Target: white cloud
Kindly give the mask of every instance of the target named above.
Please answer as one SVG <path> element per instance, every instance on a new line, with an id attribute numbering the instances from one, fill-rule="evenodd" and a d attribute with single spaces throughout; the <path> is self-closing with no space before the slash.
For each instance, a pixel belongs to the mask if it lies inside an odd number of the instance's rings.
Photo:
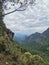
<path id="1" fill-rule="evenodd" d="M 4 21 L 7 27 L 16 33 L 20 33 L 29 34 L 36 32 L 42 32 L 48 28 L 49 27 L 48 23 L 49 25 L 49 0 L 36 0 L 36 4 L 33 6 L 32 7 L 28 6 L 28 8 L 24 11 L 17 11 L 11 14 L 7 15 L 4 17 Z M 9 12 L 9 10 L 5 10 L 4 9 L 5 13 Z M 14 8 L 10 9 L 10 11 L 16 8 L 17 7 L 12 7 Z"/>

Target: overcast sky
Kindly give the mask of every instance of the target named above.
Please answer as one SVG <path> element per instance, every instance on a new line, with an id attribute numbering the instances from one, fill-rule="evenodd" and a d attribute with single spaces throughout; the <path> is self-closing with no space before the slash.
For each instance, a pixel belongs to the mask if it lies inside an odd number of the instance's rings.
<path id="1" fill-rule="evenodd" d="M 49 26 L 49 0 L 36 0 L 36 4 L 35 5 L 31 7 L 32 6 L 28 6 L 28 8 L 24 11 L 17 11 L 11 14 L 5 16 L 4 19 L 4 23 L 6 24 L 7 28 L 11 29 L 14 33 L 27 34 L 31 34 L 35 32 L 40 32 L 40 33 L 47 29 Z M 16 4 L 15 6 L 11 6 L 11 3 L 7 2 L 6 5 L 7 3 L 7 7 L 11 7 L 11 9 L 9 10 L 4 10 L 4 12 L 8 12 L 14 10 L 16 8 Z M 18 5 L 19 5 L 19 4 L 18 3 Z"/>

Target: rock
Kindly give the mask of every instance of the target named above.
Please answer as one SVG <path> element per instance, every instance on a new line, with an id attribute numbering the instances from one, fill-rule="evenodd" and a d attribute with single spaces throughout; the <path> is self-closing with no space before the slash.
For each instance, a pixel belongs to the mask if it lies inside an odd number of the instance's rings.
<path id="1" fill-rule="evenodd" d="M 9 37 L 12 38 L 13 38 L 14 34 L 11 30 L 7 29 L 6 31 Z"/>
<path id="2" fill-rule="evenodd" d="M 5 61 L 6 65 L 10 64 L 7 62 L 6 62 Z"/>

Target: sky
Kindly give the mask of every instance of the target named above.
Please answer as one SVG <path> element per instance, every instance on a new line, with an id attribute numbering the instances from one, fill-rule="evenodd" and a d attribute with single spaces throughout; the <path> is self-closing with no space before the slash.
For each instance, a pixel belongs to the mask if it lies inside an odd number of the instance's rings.
<path id="1" fill-rule="evenodd" d="M 8 15 L 4 16 L 4 20 L 3 18 L 5 25 L 6 23 L 6 27 L 13 31 L 13 32 L 17 34 L 17 33 L 30 35 L 31 34 L 36 32 L 40 32 L 41 33 L 46 30 L 49 26 L 49 0 L 36 0 L 36 2 L 34 3 L 37 3 L 32 6 L 29 5 L 26 9 L 25 11 L 17 11 Z M 6 13 L 14 10 L 14 8 L 15 10 L 17 6 L 17 9 L 20 5 L 21 4 L 16 5 L 16 4 L 13 6 L 10 5 L 13 3 L 8 2 L 4 4 L 8 5 L 7 6 L 7 10 L 4 9 L 4 13 Z M 9 6 L 11 9 L 8 10 Z"/>

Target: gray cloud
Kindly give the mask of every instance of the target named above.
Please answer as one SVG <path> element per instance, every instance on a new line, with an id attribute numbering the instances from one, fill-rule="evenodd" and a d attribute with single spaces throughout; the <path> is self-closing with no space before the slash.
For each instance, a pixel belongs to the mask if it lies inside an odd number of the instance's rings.
<path id="1" fill-rule="evenodd" d="M 28 6 L 28 8 L 24 11 L 20 12 L 20 10 L 18 13 L 18 11 L 8 15 L 4 17 L 4 23 L 6 24 L 7 28 L 8 28 L 15 32 L 15 33 L 19 33 L 30 34 L 36 32 L 42 32 L 48 28 L 49 26 L 49 0 L 36 0 L 36 4 L 33 6 L 32 7 Z M 5 12 L 5 13 L 9 11 L 4 10 Z M 12 10 L 11 8 L 10 12 Z M 15 7 L 14 6 L 14 8 L 15 8 Z"/>

